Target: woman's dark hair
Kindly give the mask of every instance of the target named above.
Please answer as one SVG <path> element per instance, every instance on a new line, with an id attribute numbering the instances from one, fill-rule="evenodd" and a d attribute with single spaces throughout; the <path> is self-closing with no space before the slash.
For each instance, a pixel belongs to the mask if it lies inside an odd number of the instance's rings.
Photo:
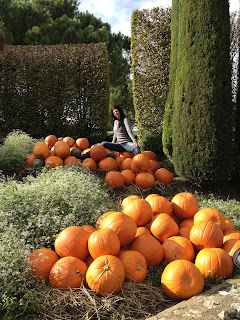
<path id="1" fill-rule="evenodd" d="M 126 117 L 121 107 L 117 106 L 114 106 L 113 108 L 112 106 L 111 113 L 114 120 L 116 120 L 118 119 L 114 116 L 113 111 L 115 109 L 117 109 L 118 110 L 120 115 L 120 119 L 118 120 L 123 121 L 124 118 Z"/>

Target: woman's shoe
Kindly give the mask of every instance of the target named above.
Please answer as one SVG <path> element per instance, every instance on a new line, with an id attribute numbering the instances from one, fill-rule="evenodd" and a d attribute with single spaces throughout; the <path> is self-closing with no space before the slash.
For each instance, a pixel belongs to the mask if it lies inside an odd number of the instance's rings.
<path id="1" fill-rule="evenodd" d="M 240 246 L 235 252 L 233 256 L 233 263 L 240 268 Z"/>

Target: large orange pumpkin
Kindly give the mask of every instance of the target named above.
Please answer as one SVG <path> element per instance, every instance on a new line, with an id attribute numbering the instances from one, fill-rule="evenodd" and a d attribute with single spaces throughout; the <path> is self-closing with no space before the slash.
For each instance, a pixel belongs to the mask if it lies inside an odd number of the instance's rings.
<path id="1" fill-rule="evenodd" d="M 102 229 L 108 228 L 114 231 L 117 235 L 120 241 L 120 243 L 121 247 L 130 244 L 131 242 L 135 237 L 137 229 L 137 226 L 135 222 L 131 217 L 127 215 L 122 212 L 113 212 L 104 219 L 102 223 L 101 228 Z"/>
<path id="2" fill-rule="evenodd" d="M 179 230 L 179 228 L 177 224 L 168 214 L 164 213 L 160 213 L 159 215 L 155 216 L 155 218 L 152 223 L 150 229 L 151 233 L 161 242 L 163 242 L 168 238 L 171 236 L 174 236 L 178 234 Z"/>
<path id="3" fill-rule="evenodd" d="M 121 172 L 113 171 L 109 171 L 106 175 L 104 180 L 107 185 L 112 188 L 120 188 L 124 186 L 124 178 Z"/>
<path id="4" fill-rule="evenodd" d="M 95 259 L 103 255 L 112 255 L 116 256 L 118 253 L 120 249 L 120 241 L 116 233 L 112 230 L 108 228 L 105 229 L 97 230 L 90 235 L 88 241 L 88 247 L 90 255 Z"/>
<path id="5" fill-rule="evenodd" d="M 80 166 L 80 163 L 79 158 L 78 160 L 75 156 L 71 156 L 71 155 L 64 159 L 64 163 L 63 161 L 64 166 L 72 167 L 76 167 Z"/>
<path id="6" fill-rule="evenodd" d="M 124 267 L 125 271 L 125 277 L 126 281 L 132 281 L 143 282 L 147 274 L 147 265 L 146 260 L 143 255 L 139 252 L 134 250 L 125 250 L 120 252 L 117 256 L 121 261 Z"/>
<path id="7" fill-rule="evenodd" d="M 89 267 L 87 271 L 86 278 L 87 283 L 90 289 L 100 296 L 106 296 L 109 294 L 117 294 L 121 289 L 124 282 L 125 276 L 125 272 L 124 267 L 120 259 L 115 256 L 109 255 L 103 255 L 94 260 Z"/>
<path id="8" fill-rule="evenodd" d="M 214 208 L 206 208 L 199 210 L 194 216 L 194 224 L 201 221 L 212 221 L 217 224 L 217 225 L 223 229 L 223 228 L 225 225 L 225 218 L 223 214 L 221 212 Z"/>
<path id="9" fill-rule="evenodd" d="M 121 173 L 123 175 L 125 184 L 128 185 L 134 183 L 136 178 L 136 174 L 130 169 L 124 169 L 126 170 L 122 170 Z"/>
<path id="10" fill-rule="evenodd" d="M 54 168 L 58 166 L 63 166 L 63 159 L 57 156 L 50 156 L 46 158 L 45 161 L 45 165 L 49 168 Z"/>
<path id="11" fill-rule="evenodd" d="M 63 159 L 68 158 L 66 157 L 70 156 L 70 148 L 68 144 L 64 141 L 57 141 L 54 146 L 54 151 L 55 155 Z"/>
<path id="12" fill-rule="evenodd" d="M 83 160 L 81 166 L 85 168 L 87 168 L 91 171 L 95 171 L 97 168 L 97 163 L 91 158 L 87 158 Z"/>
<path id="13" fill-rule="evenodd" d="M 87 266 L 86 263 L 79 259 L 75 257 L 71 256 L 67 256 L 60 259 L 55 263 L 50 272 L 49 277 L 49 282 L 51 287 L 54 288 L 59 288 L 63 289 L 72 288 L 78 288 L 82 285 L 86 275 L 87 270 Z"/>
<path id="14" fill-rule="evenodd" d="M 129 216 L 136 222 L 137 226 L 142 226 L 150 222 L 153 216 L 153 214 L 151 206 L 145 199 L 136 199 L 131 201 L 123 207 L 123 212 Z"/>
<path id="15" fill-rule="evenodd" d="M 141 197 L 137 195 L 131 195 L 126 197 L 122 200 L 121 205 L 121 207 L 124 208 L 124 206 L 133 200 L 137 199 L 141 199 Z"/>
<path id="16" fill-rule="evenodd" d="M 223 234 L 222 230 L 218 225 L 211 221 L 200 221 L 192 226 L 190 233 L 190 241 L 194 244 L 195 248 L 199 251 L 205 248 L 221 247 L 223 243 Z"/>
<path id="17" fill-rule="evenodd" d="M 155 179 L 164 184 L 171 184 L 173 180 L 173 174 L 168 170 L 164 168 L 161 168 L 157 170 L 154 173 Z"/>
<path id="18" fill-rule="evenodd" d="M 170 201 L 165 197 L 157 194 L 150 194 L 145 198 L 149 203 L 151 206 L 153 211 L 153 215 L 155 215 L 159 213 L 165 213 L 170 215 L 172 210 Z"/>
<path id="19" fill-rule="evenodd" d="M 44 142 L 38 142 L 34 145 L 33 152 L 33 153 L 36 159 L 45 159 L 47 158 L 49 154 L 49 150 L 48 145 Z"/>
<path id="20" fill-rule="evenodd" d="M 98 162 L 103 159 L 106 158 L 107 154 L 107 150 L 101 145 L 100 144 L 98 145 L 94 145 L 90 150 L 90 157 L 93 159 L 97 162 Z"/>
<path id="21" fill-rule="evenodd" d="M 156 153 L 155 153 L 152 151 L 145 151 L 142 153 L 146 155 L 147 157 L 148 155 L 149 160 L 155 160 L 156 161 L 157 160 L 157 156 Z"/>
<path id="22" fill-rule="evenodd" d="M 55 241 L 55 250 L 57 254 L 61 257 L 71 256 L 76 257 L 82 260 L 85 260 L 89 253 L 88 248 L 88 242 L 89 234 L 84 228 L 77 226 L 70 226 L 60 232 Z"/>
<path id="23" fill-rule="evenodd" d="M 76 145 L 79 149 L 83 150 L 88 148 L 89 146 L 89 140 L 86 138 L 78 138 L 76 141 Z"/>
<path id="24" fill-rule="evenodd" d="M 178 259 L 182 259 L 187 260 L 193 262 L 195 257 L 195 252 L 194 247 L 190 240 L 184 237 L 180 236 L 172 236 L 165 240 L 162 244 L 163 251 L 164 253 L 164 261 L 165 259 L 168 263 L 170 262 Z"/>
<path id="25" fill-rule="evenodd" d="M 225 217 L 224 223 L 225 221 L 223 228 L 222 227 L 223 233 L 225 233 L 229 231 L 235 231 L 235 227 L 231 219 Z"/>
<path id="26" fill-rule="evenodd" d="M 112 213 L 116 212 L 114 211 L 108 211 L 110 212 L 106 212 L 101 215 L 97 220 L 96 222 L 95 229 L 97 230 L 101 229 L 101 226 L 103 221 L 106 217 Z"/>
<path id="27" fill-rule="evenodd" d="M 175 195 L 171 201 L 172 209 L 175 215 L 183 219 L 190 218 L 192 218 L 196 213 L 199 209 L 199 204 L 197 198 L 191 193 L 187 192 L 183 192 Z"/>
<path id="28" fill-rule="evenodd" d="M 131 160 L 131 170 L 135 172 L 135 173 L 146 172 L 147 172 L 150 166 L 150 162 L 149 158 L 145 155 L 141 153 L 142 154 L 135 155 Z"/>
<path id="29" fill-rule="evenodd" d="M 199 294 L 203 291 L 204 287 L 204 277 L 196 266 L 191 262 L 187 260 L 176 260 L 171 262 L 167 265 L 163 271 L 161 278 L 161 285 L 164 292 L 170 299 L 177 300 L 181 300 L 188 299 L 195 295 Z"/>
<path id="30" fill-rule="evenodd" d="M 135 179 L 135 184 L 141 188 L 145 189 L 152 188 L 155 182 L 155 178 L 154 177 L 151 173 L 146 172 L 142 172 L 138 173 Z"/>
<path id="31" fill-rule="evenodd" d="M 54 135 L 48 135 L 45 139 L 45 143 L 47 144 L 49 148 L 52 148 L 57 141 L 58 141 L 56 136 Z"/>
<path id="32" fill-rule="evenodd" d="M 31 253 L 28 259 L 28 263 L 27 264 L 31 271 L 31 273 L 36 279 L 40 281 L 43 280 L 48 280 L 50 271 L 53 266 L 58 260 L 58 256 L 56 252 L 50 249 L 46 248 L 42 248 L 36 250 Z"/>
<path id="33" fill-rule="evenodd" d="M 145 257 L 147 264 L 148 267 L 151 267 L 159 265 L 162 262 L 163 258 L 163 251 L 161 243 L 155 238 L 151 235 L 143 234 L 141 234 L 134 239 L 130 245 L 130 250 L 134 250 L 139 252 Z"/>
<path id="34" fill-rule="evenodd" d="M 131 169 L 131 160 L 133 159 L 129 158 L 125 158 L 122 162 L 120 166 L 121 170 Z"/>
<path id="35" fill-rule="evenodd" d="M 107 157 L 99 161 L 98 166 L 99 169 L 103 171 L 113 171 L 117 169 L 118 167 L 116 160 L 110 157 Z"/>
<path id="36" fill-rule="evenodd" d="M 195 260 L 195 264 L 196 266 L 205 277 L 218 278 L 222 278 L 224 279 L 230 277 L 232 273 L 233 269 L 233 263 L 232 259 L 228 253 L 221 248 L 203 248 L 197 255 Z"/>

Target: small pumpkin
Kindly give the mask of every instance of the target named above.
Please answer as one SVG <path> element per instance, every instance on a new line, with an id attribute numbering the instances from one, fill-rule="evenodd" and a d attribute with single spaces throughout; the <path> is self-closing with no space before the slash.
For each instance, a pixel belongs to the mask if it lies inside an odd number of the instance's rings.
<path id="1" fill-rule="evenodd" d="M 87 158 L 83 160 L 81 164 L 81 167 L 86 168 L 87 168 L 91 171 L 95 171 L 97 168 L 97 163 L 91 158 Z"/>
<path id="2" fill-rule="evenodd" d="M 120 188 L 124 186 L 124 183 L 125 185 L 123 174 L 122 176 L 121 172 L 113 171 L 109 171 L 106 175 L 104 180 L 107 185 L 112 188 Z"/>
<path id="3" fill-rule="evenodd" d="M 103 159 L 106 158 L 107 152 L 106 150 L 102 145 L 98 144 L 96 145 L 94 145 L 90 150 L 90 157 L 96 161 L 97 162 L 98 162 Z"/>
<path id="4" fill-rule="evenodd" d="M 142 172 L 138 173 L 135 179 L 135 182 L 138 187 L 145 189 L 152 188 L 154 186 L 155 180 L 154 176 L 150 173 L 146 172 Z"/>
<path id="5" fill-rule="evenodd" d="M 118 167 L 116 160 L 110 157 L 107 157 L 99 161 L 98 166 L 99 169 L 103 171 L 113 171 L 117 169 Z"/>
<path id="6" fill-rule="evenodd" d="M 135 172 L 135 173 L 146 172 L 147 172 L 150 167 L 150 161 L 148 157 L 144 154 L 142 153 L 137 155 L 136 155 L 132 158 L 131 163 L 131 170 Z"/>
<path id="7" fill-rule="evenodd" d="M 103 221 L 106 217 L 112 213 L 116 212 L 114 211 L 108 211 L 110 212 L 106 212 L 101 215 L 97 220 L 96 222 L 95 229 L 97 230 L 101 229 L 101 226 Z"/>
<path id="8" fill-rule="evenodd" d="M 44 142 L 38 142 L 34 145 L 33 149 L 33 153 L 36 159 L 46 159 L 48 157 L 49 153 L 49 149 L 48 145 Z"/>
<path id="9" fill-rule="evenodd" d="M 65 142 L 69 145 L 70 148 L 74 146 L 75 142 L 75 141 L 72 137 L 66 136 L 68 137 L 64 137 L 63 140 Z"/>
<path id="10" fill-rule="evenodd" d="M 174 214 L 182 219 L 191 218 L 196 214 L 199 209 L 199 204 L 197 199 L 192 193 L 186 192 L 182 192 L 177 194 L 172 198 L 171 204 Z"/>
<path id="11" fill-rule="evenodd" d="M 70 152 L 70 155 L 76 157 L 77 159 L 81 159 L 81 150 L 79 148 L 75 147 L 76 148 L 72 148 Z"/>
<path id="12" fill-rule="evenodd" d="M 225 233 L 224 234 L 223 238 L 223 242 L 224 244 L 227 240 L 231 239 L 235 239 L 240 240 L 240 231 L 234 230 L 232 231 L 228 231 Z"/>
<path id="13" fill-rule="evenodd" d="M 123 207 L 131 201 L 137 199 L 141 199 L 141 197 L 137 195 L 131 195 L 126 197 L 122 200 L 121 205 L 122 206 L 120 207 L 125 208 Z"/>
<path id="14" fill-rule="evenodd" d="M 133 158 L 135 154 L 134 153 L 134 152 L 123 151 L 122 153 L 121 151 L 121 156 L 124 158 Z"/>
<path id="15" fill-rule="evenodd" d="M 47 135 L 49 136 L 45 137 L 45 143 L 49 146 L 47 147 L 52 148 L 54 145 L 58 140 L 56 136 L 54 135 Z"/>
<path id="16" fill-rule="evenodd" d="M 135 237 L 139 236 L 137 235 L 146 234 L 151 235 L 151 233 L 149 229 L 147 227 L 143 226 L 142 227 L 138 227 L 137 230 Z"/>
<path id="17" fill-rule="evenodd" d="M 68 156 L 68 157 L 64 159 L 63 165 L 65 166 L 72 167 L 76 167 L 80 166 L 80 163 L 79 158 L 78 160 L 75 156 L 71 156 L 72 155 Z"/>
<path id="18" fill-rule="evenodd" d="M 153 211 L 153 215 L 155 215 L 159 213 L 165 213 L 170 215 L 172 210 L 170 201 L 165 197 L 157 194 L 150 194 L 145 198 L 149 203 L 151 206 Z"/>
<path id="19" fill-rule="evenodd" d="M 199 210 L 194 216 L 194 222 L 195 224 L 200 221 L 212 221 L 217 224 L 217 225 L 223 229 L 223 228 L 225 224 L 225 218 L 223 214 L 221 212 L 214 208 L 206 208 Z"/>
<path id="20" fill-rule="evenodd" d="M 131 169 L 131 160 L 133 159 L 129 158 L 124 158 L 124 159 L 121 164 L 120 166 L 121 170 Z"/>
<path id="21" fill-rule="evenodd" d="M 171 236 L 174 236 L 178 234 L 179 230 L 179 228 L 177 224 L 168 214 L 164 213 L 160 213 L 159 215 L 155 216 L 155 218 L 152 223 L 150 229 L 151 233 L 161 242 L 163 242 L 168 238 Z"/>
<path id="22" fill-rule="evenodd" d="M 32 167 L 33 163 L 33 161 L 37 158 L 33 155 L 35 154 L 31 154 L 26 158 L 25 162 L 27 166 Z"/>
<path id="23" fill-rule="evenodd" d="M 54 146 L 54 151 L 55 155 L 63 159 L 68 158 L 66 157 L 70 156 L 70 149 L 69 144 L 62 140 L 59 141 L 57 141 Z"/>
<path id="24" fill-rule="evenodd" d="M 180 236 L 172 236 L 165 240 L 162 244 L 162 246 L 164 254 L 164 260 L 168 262 L 168 263 L 175 260 L 180 259 L 188 260 L 189 261 L 193 262 L 195 257 L 195 252 L 194 247 L 190 240 L 184 237 Z"/>
<path id="25" fill-rule="evenodd" d="M 54 168 L 58 166 L 63 166 L 63 159 L 57 156 L 50 156 L 46 158 L 45 161 L 45 165 L 49 168 Z"/>
<path id="26" fill-rule="evenodd" d="M 156 170 L 154 174 L 155 178 L 155 179 L 164 184 L 171 184 L 173 180 L 173 174 L 168 170 L 164 168 L 159 168 L 161 169 Z"/>
<path id="27" fill-rule="evenodd" d="M 127 185 L 135 183 L 136 175 L 131 169 L 124 169 L 126 170 L 122 170 L 121 173 L 123 175 L 124 179 L 124 183 Z"/>
<path id="28" fill-rule="evenodd" d="M 148 155 L 149 160 L 153 160 L 156 161 L 157 160 L 157 156 L 156 153 L 155 153 L 152 151 L 145 151 L 142 153 L 146 155 L 147 157 Z"/>
<path id="29" fill-rule="evenodd" d="M 226 233 L 230 231 L 235 231 L 235 227 L 231 219 L 227 218 L 225 218 L 224 223 L 224 225 L 222 229 L 224 234 L 225 233 Z"/>
<path id="30" fill-rule="evenodd" d="M 224 243 L 222 247 L 223 251 L 224 249 L 233 259 L 233 256 L 236 251 L 240 246 L 240 240 L 236 239 L 230 239 L 225 242 Z"/>
<path id="31" fill-rule="evenodd" d="M 75 143 L 76 143 L 76 145 L 79 149 L 83 150 L 88 148 L 89 146 L 89 140 L 86 138 L 78 138 Z"/>
<path id="32" fill-rule="evenodd" d="M 155 160 L 150 160 L 150 168 L 149 168 L 153 173 L 159 169 L 161 168 L 161 166 L 160 162 L 159 162 Z"/>
<path id="33" fill-rule="evenodd" d="M 144 199 L 136 199 L 131 201 L 123 207 L 123 212 L 129 216 L 136 222 L 137 226 L 142 226 L 150 222 L 153 216 L 152 208 L 150 204 Z"/>

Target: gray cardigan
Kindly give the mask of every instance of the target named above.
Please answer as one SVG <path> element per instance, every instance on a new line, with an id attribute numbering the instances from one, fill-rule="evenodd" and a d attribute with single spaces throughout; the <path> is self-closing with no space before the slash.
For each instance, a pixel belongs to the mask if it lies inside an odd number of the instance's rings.
<path id="1" fill-rule="evenodd" d="M 116 140 L 119 143 L 135 142 L 137 141 L 132 132 L 130 123 L 128 119 L 128 118 L 125 117 L 122 122 L 118 120 L 115 120 L 114 123 L 113 129 L 114 133 L 112 142 L 116 144 Z"/>

